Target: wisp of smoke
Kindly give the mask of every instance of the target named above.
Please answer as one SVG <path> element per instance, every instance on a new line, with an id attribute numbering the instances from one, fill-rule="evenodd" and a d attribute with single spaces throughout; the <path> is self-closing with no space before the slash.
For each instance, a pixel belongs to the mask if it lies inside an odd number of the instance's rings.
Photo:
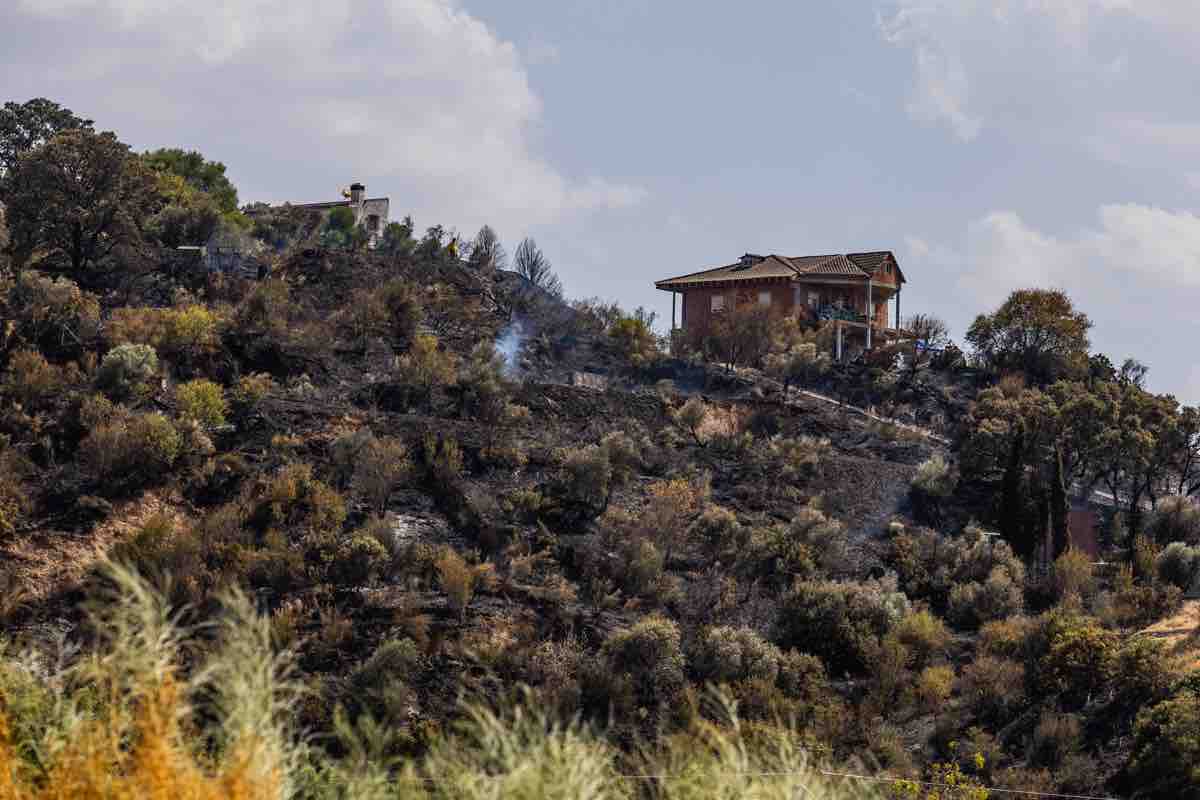
<path id="1" fill-rule="evenodd" d="M 504 359 L 506 372 L 511 376 L 518 372 L 518 362 L 517 357 L 526 336 L 523 321 L 517 318 L 502 330 L 495 344 L 496 351 L 501 354 Z"/>

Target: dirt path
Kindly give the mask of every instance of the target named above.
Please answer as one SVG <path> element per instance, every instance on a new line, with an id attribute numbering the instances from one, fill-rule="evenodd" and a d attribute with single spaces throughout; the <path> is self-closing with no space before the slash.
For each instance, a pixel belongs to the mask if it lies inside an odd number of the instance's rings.
<path id="1" fill-rule="evenodd" d="M 0 563 L 4 564 L 9 580 L 24 591 L 23 601 L 33 602 L 78 585 L 81 580 L 115 543 L 133 535 L 153 514 L 164 513 L 178 519 L 181 515 L 179 498 L 151 492 L 136 499 L 117 504 L 109 518 L 87 533 L 74 533 L 52 530 L 41 531 L 0 545 Z"/>
<path id="2" fill-rule="evenodd" d="M 1169 650 L 1181 658 L 1187 670 L 1200 668 L 1200 600 L 1189 600 L 1184 602 L 1180 610 L 1170 617 L 1161 620 L 1135 634 L 1135 636 L 1144 636 L 1164 641 Z"/>

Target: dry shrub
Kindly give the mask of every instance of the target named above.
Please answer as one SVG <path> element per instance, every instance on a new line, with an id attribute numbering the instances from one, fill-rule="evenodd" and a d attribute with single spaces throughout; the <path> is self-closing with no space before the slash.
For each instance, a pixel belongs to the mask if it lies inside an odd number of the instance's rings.
<path id="1" fill-rule="evenodd" d="M 665 558 L 669 560 L 673 550 L 686 540 L 690 521 L 698 512 L 709 496 L 710 486 L 707 475 L 690 479 L 679 479 L 655 482 L 648 487 L 647 502 L 639 518 L 639 528 L 652 538 L 663 552 Z"/>
<path id="2" fill-rule="evenodd" d="M 271 653 L 269 623 L 255 615 L 250 603 L 238 593 L 224 596 L 225 617 L 200 669 L 185 671 L 179 659 L 188 632 L 176 627 L 167 605 L 145 584 L 123 569 L 110 567 L 113 596 L 93 609 L 93 619 L 100 638 L 95 654 L 41 679 L 44 707 L 54 710 L 32 726 L 29 707 L 7 702 L 0 723 L 0 794 L 8 798 L 120 797 L 240 798 L 257 800 L 287 795 L 296 789 L 300 750 L 285 720 L 297 689 L 288 679 L 286 663 Z M 209 699 L 203 712 L 189 705 L 189 698 L 203 694 Z M 16 673 L 32 677 L 28 663 L 13 662 Z M 196 747 L 201 738 L 215 744 L 211 749 Z M 22 757 L 33 752 L 40 757 L 28 760 Z"/>
<path id="3" fill-rule="evenodd" d="M 751 680 L 761 680 L 774 684 L 779 674 L 779 663 L 782 656 L 778 648 L 766 641 L 751 629 L 725 626 L 710 627 L 702 633 L 692 657 L 693 671 L 699 679 L 718 683 Z"/>
<path id="4" fill-rule="evenodd" d="M 452 351 L 440 349 L 437 337 L 427 334 L 421 334 L 414 337 L 408 351 L 397 359 L 396 366 L 397 379 L 412 390 L 423 402 L 428 403 L 432 400 L 435 390 L 454 384 L 457 367 L 457 358 Z"/>
<path id="5" fill-rule="evenodd" d="M 921 610 L 904 617 L 893 630 L 893 635 L 910 650 L 913 655 L 916 667 L 923 667 L 945 657 L 952 636 L 942 620 L 926 610 Z"/>
<path id="6" fill-rule="evenodd" d="M 31 408 L 38 406 L 43 401 L 59 393 L 66 380 L 62 369 L 49 363 L 40 352 L 29 350 L 19 350 L 11 355 L 2 385 L 3 392 L 16 402 Z"/>
<path id="7" fill-rule="evenodd" d="M 690 436 L 695 443 L 700 446 L 705 446 L 707 441 L 702 434 L 702 429 L 708 416 L 708 407 L 704 400 L 697 396 L 688 399 L 680 408 L 671 410 L 671 419 L 677 427 Z"/>
<path id="8" fill-rule="evenodd" d="M 372 436 L 357 450 L 351 481 L 354 492 L 365 499 L 379 514 L 384 511 L 393 492 L 411 472 L 412 467 L 407 447 L 402 440 L 394 437 L 376 438 Z"/>
<path id="9" fill-rule="evenodd" d="M 1069 596 L 1074 595 L 1084 598 L 1090 597 L 1095 591 L 1094 569 L 1090 557 L 1082 550 L 1075 548 L 1069 548 L 1056 559 L 1053 565 L 1051 575 L 1055 602 L 1059 602 Z"/>
<path id="10" fill-rule="evenodd" d="M 266 373 L 254 373 L 240 377 L 232 389 L 230 398 L 236 412 L 240 415 L 245 415 L 257 408 L 270 392 L 276 388 L 276 384 L 270 375 Z"/>
<path id="11" fill-rule="evenodd" d="M 1081 735 L 1081 727 L 1079 719 L 1075 715 L 1050 712 L 1043 712 L 1033 733 L 1030 748 L 1030 762 L 1035 765 L 1051 768 L 1059 768 L 1067 757 L 1079 747 Z"/>
<path id="12" fill-rule="evenodd" d="M 435 561 L 435 565 L 441 586 L 446 595 L 451 608 L 459 615 L 460 619 L 465 619 L 466 611 L 474 594 L 476 581 L 476 571 L 453 549 L 445 547 Z"/>
<path id="13" fill-rule="evenodd" d="M 32 503 L 22 482 L 22 477 L 32 468 L 17 452 L 6 448 L 4 439 L 0 436 L 0 539 L 12 535 L 32 508 Z"/>
<path id="14" fill-rule="evenodd" d="M 1025 685 L 1025 670 L 1022 665 L 1012 660 L 986 655 L 980 655 L 963 669 L 960 684 L 963 699 L 979 720 L 1001 725 L 1012 719 L 1026 702 Z"/>
<path id="15" fill-rule="evenodd" d="M 928 666 L 917 675 L 912 689 L 913 701 L 917 708 L 925 713 L 935 713 L 942 709 L 952 693 L 955 676 L 954 669 L 947 665 Z"/>
<path id="16" fill-rule="evenodd" d="M 158 413 L 135 415 L 123 413 L 94 429 L 80 445 L 79 458 L 92 477 L 103 482 L 118 485 L 161 479 L 167 474 L 181 452 L 182 438 L 170 420 Z"/>
<path id="17" fill-rule="evenodd" d="M 1031 646 L 1031 637 L 1035 635 L 1038 625 L 1037 621 L 1025 616 L 1018 615 L 1010 618 L 988 622 L 980 628 L 978 642 L 978 651 L 993 656 L 1018 660 L 1025 658 Z"/>

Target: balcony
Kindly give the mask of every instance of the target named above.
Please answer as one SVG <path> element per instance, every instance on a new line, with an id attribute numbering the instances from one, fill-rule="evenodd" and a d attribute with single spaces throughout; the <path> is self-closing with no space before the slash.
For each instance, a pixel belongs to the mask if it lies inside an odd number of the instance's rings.
<path id="1" fill-rule="evenodd" d="M 848 321 L 863 324 L 867 324 L 868 318 L 866 314 L 847 307 L 834 305 L 826 305 L 820 307 L 817 312 L 817 319 L 824 321 Z"/>

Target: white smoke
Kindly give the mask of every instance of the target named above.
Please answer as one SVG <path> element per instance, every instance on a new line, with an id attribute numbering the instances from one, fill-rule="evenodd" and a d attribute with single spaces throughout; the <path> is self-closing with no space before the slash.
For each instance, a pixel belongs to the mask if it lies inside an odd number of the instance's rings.
<path id="1" fill-rule="evenodd" d="M 504 358 L 506 372 L 510 377 L 519 373 L 518 356 L 520 349 L 526 337 L 525 328 L 522 320 L 516 319 L 502 330 L 495 344 L 496 351 Z"/>

